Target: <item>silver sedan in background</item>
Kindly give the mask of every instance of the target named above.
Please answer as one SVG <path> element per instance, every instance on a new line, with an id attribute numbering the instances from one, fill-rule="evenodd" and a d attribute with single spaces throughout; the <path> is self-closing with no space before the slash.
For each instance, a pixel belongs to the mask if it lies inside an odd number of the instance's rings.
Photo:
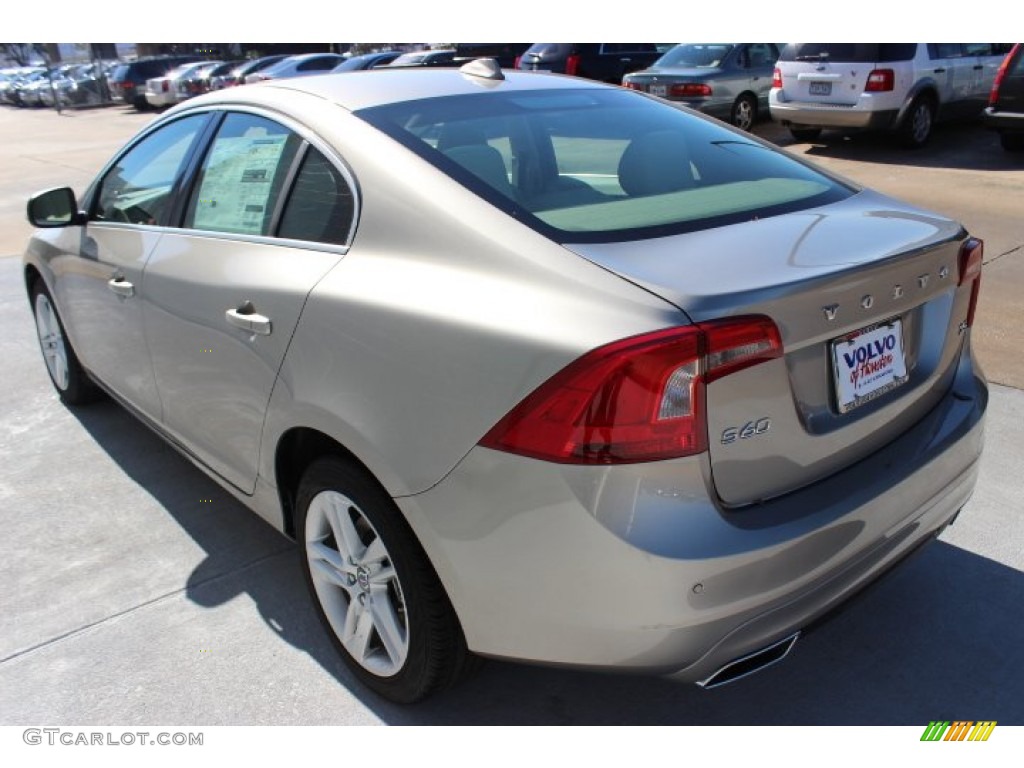
<path id="1" fill-rule="evenodd" d="M 113 157 L 79 201 L 68 187 L 38 194 L 28 204 L 36 231 L 24 257 L 24 279 L 46 366 L 60 399 L 76 408 L 105 389 L 247 506 L 298 543 L 309 591 L 338 652 L 364 684 L 394 701 L 412 702 L 460 679 L 480 656 L 661 673 L 711 686 L 735 680 L 786 655 L 803 629 L 949 525 L 969 499 L 978 473 L 988 388 L 971 355 L 971 330 L 980 284 L 982 245 L 956 221 L 877 194 L 798 160 L 757 138 L 645 94 L 563 76 L 501 72 L 491 60 L 452 69 L 393 69 L 312 77 L 201 95 L 166 112 Z"/>
<path id="2" fill-rule="evenodd" d="M 684 104 L 724 120 L 744 130 L 750 130 L 759 115 L 768 113 L 768 97 L 772 84 L 773 68 L 781 49 L 780 45 L 773 43 L 714 44 L 700 43 L 679 44 L 667 52 L 649 68 L 625 76 L 622 84 L 627 87 Z"/>

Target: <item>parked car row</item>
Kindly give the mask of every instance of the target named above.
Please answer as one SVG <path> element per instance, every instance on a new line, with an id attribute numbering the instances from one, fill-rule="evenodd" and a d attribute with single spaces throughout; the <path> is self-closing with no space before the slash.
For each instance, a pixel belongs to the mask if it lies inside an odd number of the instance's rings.
<path id="1" fill-rule="evenodd" d="M 796 140 L 814 141 L 827 129 L 852 130 L 877 129 L 895 132 L 908 148 L 927 144 L 936 121 L 976 115 L 985 110 L 987 123 L 998 132 L 1007 151 L 1022 147 L 1020 82 L 1023 77 L 1020 48 L 1000 43 L 600 43 L 470 44 L 443 49 L 402 52 L 391 50 L 346 57 L 335 53 L 279 54 L 246 61 L 197 61 L 191 56 L 155 57 L 122 64 L 108 74 L 112 98 L 141 108 L 163 108 L 208 91 L 239 85 L 308 75 L 382 68 L 453 67 L 477 57 L 495 58 L 500 65 L 524 71 L 560 73 L 617 84 L 702 111 L 748 131 L 765 116 L 784 124 Z M 51 74 L 40 68 L 0 71 L 0 100 L 23 107 L 100 103 L 100 85 L 92 65 L 66 65 Z"/>
<path id="2" fill-rule="evenodd" d="M 109 77 L 117 62 L 106 61 L 81 64 L 66 64 L 50 70 L 40 67 L 8 69 L 0 72 L 0 102 L 22 107 L 52 107 L 56 104 L 63 106 L 80 106 L 100 103 L 105 99 L 100 83 L 100 76 Z"/>

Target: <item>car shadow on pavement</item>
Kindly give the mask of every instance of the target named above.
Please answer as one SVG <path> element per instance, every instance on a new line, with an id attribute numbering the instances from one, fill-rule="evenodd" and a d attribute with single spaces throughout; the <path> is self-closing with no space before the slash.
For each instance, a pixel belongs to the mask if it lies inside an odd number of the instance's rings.
<path id="1" fill-rule="evenodd" d="M 996 132 L 986 129 L 977 119 L 937 124 L 927 145 L 919 149 L 909 149 L 902 146 L 896 135 L 882 132 L 856 132 L 824 131 L 819 139 L 809 142 L 796 142 L 789 134 L 787 130 L 777 125 L 767 127 L 757 133 L 781 147 L 799 146 L 803 155 L 812 160 L 826 158 L 898 166 L 910 166 L 923 168 L 998 171 L 1018 171 L 1024 168 L 1024 153 L 1003 151 Z"/>
<path id="2" fill-rule="evenodd" d="M 540 667 L 490 661 L 472 679 L 417 706 L 396 706 L 363 689 L 342 664 L 319 623 L 306 592 L 296 547 L 223 491 L 119 406 L 109 403 L 73 411 L 82 425 L 127 475 L 153 496 L 207 555 L 186 578 L 186 598 L 201 606 L 212 609 L 246 593 L 273 635 L 305 653 L 386 724 L 454 725 L 479 724 L 551 725 L 568 724 L 813 725 L 926 725 L 931 720 L 995 720 L 1002 725 L 1024 723 L 1024 618 L 1020 610 L 1024 573 L 943 542 L 933 543 L 842 612 L 797 643 L 790 656 L 777 665 L 731 685 L 709 692 L 671 679 Z M 199 498 L 212 500 L 209 506 L 195 504 Z"/>

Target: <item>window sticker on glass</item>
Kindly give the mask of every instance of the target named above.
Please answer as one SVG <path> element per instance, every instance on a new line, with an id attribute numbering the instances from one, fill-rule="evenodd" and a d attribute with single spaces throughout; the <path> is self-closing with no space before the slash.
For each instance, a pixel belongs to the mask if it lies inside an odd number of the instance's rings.
<path id="1" fill-rule="evenodd" d="M 264 234 L 264 225 L 270 209 L 274 179 L 287 143 L 287 135 L 276 136 L 219 138 L 214 145 L 207 163 L 195 208 L 193 226 L 197 229 L 256 235 Z"/>

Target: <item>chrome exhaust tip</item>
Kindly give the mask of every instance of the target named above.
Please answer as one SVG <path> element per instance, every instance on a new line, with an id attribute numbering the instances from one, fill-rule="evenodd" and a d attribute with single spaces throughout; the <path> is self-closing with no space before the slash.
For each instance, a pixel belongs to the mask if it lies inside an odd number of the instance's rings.
<path id="1" fill-rule="evenodd" d="M 719 687 L 743 678 L 762 670 L 784 659 L 793 647 L 800 635 L 799 631 L 792 635 L 752 653 L 734 660 L 724 665 L 707 678 L 696 683 L 702 688 L 707 689 Z"/>

